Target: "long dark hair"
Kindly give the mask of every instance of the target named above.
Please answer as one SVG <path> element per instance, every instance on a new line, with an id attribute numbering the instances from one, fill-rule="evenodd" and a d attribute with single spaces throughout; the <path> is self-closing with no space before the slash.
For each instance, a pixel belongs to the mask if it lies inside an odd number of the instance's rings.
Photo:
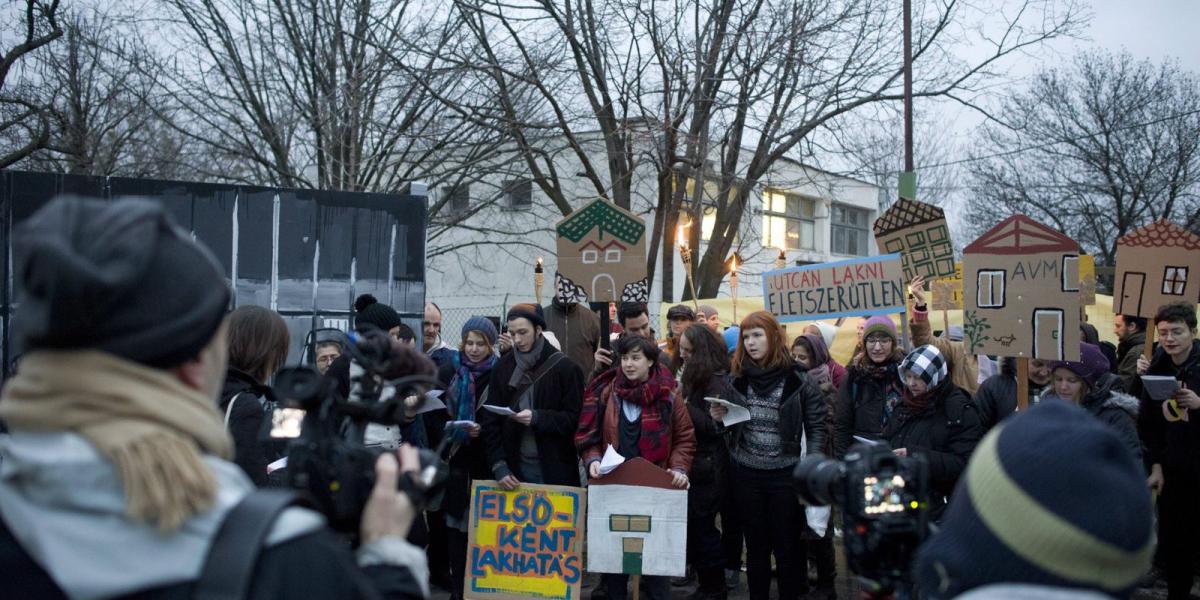
<path id="1" fill-rule="evenodd" d="M 713 375 L 730 372 L 730 361 L 724 340 L 705 324 L 696 323 L 688 327 L 682 334 L 689 344 L 691 349 L 681 378 L 681 387 L 684 398 L 691 400 L 693 395 L 705 393 Z"/>

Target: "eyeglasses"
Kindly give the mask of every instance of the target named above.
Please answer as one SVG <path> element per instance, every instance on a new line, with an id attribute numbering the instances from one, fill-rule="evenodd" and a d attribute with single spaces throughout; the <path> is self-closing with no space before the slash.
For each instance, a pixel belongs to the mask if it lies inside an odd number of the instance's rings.
<path id="1" fill-rule="evenodd" d="M 891 338 L 887 337 L 872 337 L 864 339 L 864 346 L 870 346 L 885 347 L 891 345 L 893 342 Z"/>

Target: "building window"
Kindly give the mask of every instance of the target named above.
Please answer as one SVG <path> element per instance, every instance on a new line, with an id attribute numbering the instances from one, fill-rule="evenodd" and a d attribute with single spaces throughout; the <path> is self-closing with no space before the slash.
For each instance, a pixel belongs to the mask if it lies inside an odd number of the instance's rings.
<path id="1" fill-rule="evenodd" d="M 616 249 L 610 248 L 605 251 L 605 263 L 617 263 L 621 262 L 621 249 Z"/>
<path id="2" fill-rule="evenodd" d="M 1067 292 L 1078 292 L 1080 288 L 1079 284 L 1080 280 L 1079 271 L 1079 257 L 1076 255 L 1064 255 L 1062 261 L 1062 291 Z"/>
<path id="3" fill-rule="evenodd" d="M 764 206 L 763 215 L 763 246 L 788 250 L 815 250 L 815 213 L 816 203 L 814 199 L 777 191 L 767 190 L 763 197 Z"/>
<path id="4" fill-rule="evenodd" d="M 1002 270 L 980 270 L 977 277 L 977 307 L 982 308 L 1003 308 L 1005 304 L 1005 293 L 1006 271 Z"/>
<path id="5" fill-rule="evenodd" d="M 527 179 L 504 180 L 503 185 L 504 206 L 509 209 L 520 210 L 528 209 L 532 207 L 532 180 Z"/>
<path id="6" fill-rule="evenodd" d="M 598 252 L 595 250 L 583 250 L 581 257 L 583 264 L 593 264 L 598 262 Z"/>
<path id="7" fill-rule="evenodd" d="M 1162 290 L 1163 295 L 1175 295 L 1180 296 L 1184 295 L 1186 287 L 1188 275 L 1188 267 L 1176 266 L 1169 266 L 1165 268 Z"/>
<path id="8" fill-rule="evenodd" d="M 855 256 L 865 256 L 869 254 L 868 243 L 869 211 L 838 205 L 834 205 L 832 209 L 832 237 L 833 243 L 832 252 L 835 254 Z"/>
<path id="9" fill-rule="evenodd" d="M 470 209 L 470 186 L 465 184 L 450 189 L 447 194 L 448 198 L 447 204 L 451 212 L 458 213 L 465 212 Z"/>

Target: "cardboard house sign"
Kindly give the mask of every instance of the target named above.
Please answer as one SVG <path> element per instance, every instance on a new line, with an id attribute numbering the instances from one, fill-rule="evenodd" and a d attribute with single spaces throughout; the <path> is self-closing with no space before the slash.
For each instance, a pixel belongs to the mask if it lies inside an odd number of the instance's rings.
<path id="1" fill-rule="evenodd" d="M 953 275 L 955 268 L 953 249 L 947 223 L 942 209 L 932 205 L 909 199 L 901 198 L 876 219 L 873 228 L 880 254 L 900 253 L 905 281 L 910 281 L 915 275 L 921 275 L 930 280 Z"/>
<path id="2" fill-rule="evenodd" d="M 1016 215 L 1000 223 L 965 248 L 963 265 L 964 339 L 969 353 L 1054 360 L 1079 360 L 1080 310 L 1079 245 L 1068 237 L 1023 215 Z"/>
<path id="3" fill-rule="evenodd" d="M 765 307 L 781 321 L 799 321 L 829 318 L 897 313 L 905 311 L 906 286 L 902 271 L 900 254 L 890 254 L 769 271 L 763 274 L 763 291 Z"/>
<path id="4" fill-rule="evenodd" d="M 574 302 L 647 301 L 649 294 L 646 260 L 645 222 L 630 212 L 602 199 L 596 199 L 557 223 L 557 269 L 555 277 L 555 296 Z"/>
<path id="5" fill-rule="evenodd" d="M 962 265 L 960 263 L 955 265 L 955 271 L 952 276 L 934 280 L 930 284 L 931 295 L 930 304 L 930 310 L 958 310 L 963 308 L 963 288 Z"/>
<path id="6" fill-rule="evenodd" d="M 1121 237 L 1117 243 L 1113 301 L 1114 313 L 1152 318 L 1159 307 L 1170 302 L 1185 301 L 1195 304 L 1200 301 L 1200 237 L 1168 221 L 1160 220 Z"/>
<path id="7" fill-rule="evenodd" d="M 464 598 L 514 600 L 521 598 L 538 598 L 560 600 L 579 600 L 583 571 L 582 553 L 584 520 L 586 515 L 587 493 L 583 488 L 526 484 L 513 491 L 504 491 L 493 481 L 475 481 L 472 487 L 469 522 Z"/>
<path id="8" fill-rule="evenodd" d="M 685 574 L 687 535 L 687 491 L 672 487 L 670 474 L 641 458 L 635 458 L 625 462 L 607 475 L 590 481 L 588 489 L 590 504 L 587 519 L 587 568 L 588 572 L 641 575 L 681 576 Z"/>

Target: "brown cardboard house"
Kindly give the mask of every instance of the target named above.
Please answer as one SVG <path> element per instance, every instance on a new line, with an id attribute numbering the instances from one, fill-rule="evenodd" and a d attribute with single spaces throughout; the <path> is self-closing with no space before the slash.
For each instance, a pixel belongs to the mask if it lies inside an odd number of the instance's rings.
<path id="1" fill-rule="evenodd" d="M 575 302 L 647 301 L 649 287 L 647 281 L 645 223 L 635 215 L 603 199 L 597 199 L 562 220 L 556 225 L 557 247 L 556 297 Z"/>
<path id="2" fill-rule="evenodd" d="M 873 229 L 880 254 L 901 253 L 905 281 L 911 280 L 915 275 L 921 275 L 930 280 L 954 275 L 955 267 L 952 244 L 944 211 L 936 206 L 905 198 L 901 198 L 876 219 Z"/>
<path id="3" fill-rule="evenodd" d="M 1080 310 L 1079 245 L 1068 237 L 1023 215 L 1016 215 L 1000 223 L 965 248 L 963 264 L 964 339 L 970 353 L 1055 360 L 1079 360 Z"/>
<path id="4" fill-rule="evenodd" d="M 1117 243 L 1113 301 L 1114 313 L 1152 318 L 1159 307 L 1170 302 L 1187 301 L 1194 304 L 1200 302 L 1200 237 L 1167 220 L 1159 220 L 1119 238 Z"/>

